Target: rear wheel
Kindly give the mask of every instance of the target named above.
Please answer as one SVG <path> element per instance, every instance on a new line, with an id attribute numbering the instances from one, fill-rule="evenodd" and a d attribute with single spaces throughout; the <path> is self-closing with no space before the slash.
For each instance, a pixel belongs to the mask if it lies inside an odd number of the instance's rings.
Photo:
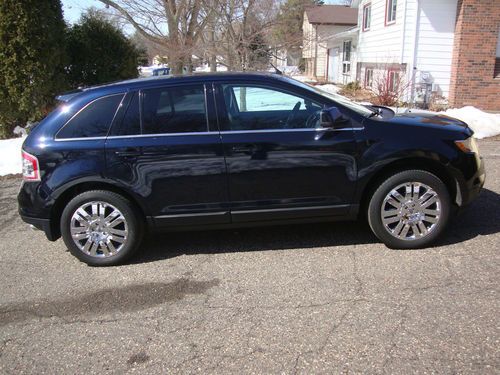
<path id="1" fill-rule="evenodd" d="M 395 174 L 380 185 L 374 193 L 370 201 L 368 209 L 368 220 L 371 228 L 377 237 L 389 247 L 407 249 L 425 247 L 432 243 L 443 232 L 449 219 L 450 211 L 450 196 L 445 184 L 436 176 L 426 171 L 416 170 L 409 170 Z"/>
<path id="2" fill-rule="evenodd" d="M 119 264 L 130 258 L 137 250 L 142 239 L 143 224 L 131 203 L 120 195 L 110 191 L 96 190 L 82 193 L 71 200 L 64 209 L 61 218 L 61 234 L 66 245 L 72 254 L 82 261 L 93 266 L 106 266 Z"/>

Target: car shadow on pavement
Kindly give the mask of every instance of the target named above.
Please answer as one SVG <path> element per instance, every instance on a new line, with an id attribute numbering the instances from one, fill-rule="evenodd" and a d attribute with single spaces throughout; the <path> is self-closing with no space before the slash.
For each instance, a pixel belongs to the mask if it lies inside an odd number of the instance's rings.
<path id="1" fill-rule="evenodd" d="M 456 216 L 452 218 L 445 234 L 437 243 L 437 245 L 445 245 L 463 242 L 474 238 L 480 235 L 488 235 L 500 232 L 500 194 L 488 189 L 483 189 L 479 197 L 468 206 L 464 207 Z"/>
<path id="2" fill-rule="evenodd" d="M 132 263 L 143 263 L 176 257 L 181 255 L 226 253 L 279 250 L 298 250 L 306 248 L 333 247 L 352 245 L 374 244 L 379 242 L 372 233 L 367 223 L 363 219 L 353 222 L 332 222 L 322 223 L 233 229 L 229 230 L 198 231 L 194 232 L 177 232 L 162 234 L 150 234 L 146 239 L 142 248 L 137 256 L 133 258 Z M 479 235 L 493 234 L 500 232 L 500 194 L 484 188 L 478 199 L 452 219 L 448 228 L 442 239 L 437 242 L 435 246 L 444 246 L 459 243 L 473 238 Z"/>

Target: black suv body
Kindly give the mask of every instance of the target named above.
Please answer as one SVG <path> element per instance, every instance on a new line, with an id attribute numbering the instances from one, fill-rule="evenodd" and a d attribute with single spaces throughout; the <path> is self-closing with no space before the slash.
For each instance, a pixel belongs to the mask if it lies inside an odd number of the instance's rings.
<path id="1" fill-rule="evenodd" d="M 330 94 L 289 78 L 272 74 L 233 73 L 158 78 L 127 81 L 61 95 L 62 104 L 33 129 L 23 145 L 23 183 L 18 197 L 20 213 L 24 221 L 44 231 L 50 241 L 62 236 L 72 253 L 91 265 L 107 265 L 121 263 L 137 249 L 146 230 L 172 230 L 351 219 L 365 213 L 375 234 L 390 247 L 410 248 L 427 246 L 443 231 L 453 207 L 467 204 L 479 193 L 485 178 L 483 163 L 469 127 L 460 120 L 436 114 L 396 114 L 389 109 L 363 106 L 338 95 Z"/>

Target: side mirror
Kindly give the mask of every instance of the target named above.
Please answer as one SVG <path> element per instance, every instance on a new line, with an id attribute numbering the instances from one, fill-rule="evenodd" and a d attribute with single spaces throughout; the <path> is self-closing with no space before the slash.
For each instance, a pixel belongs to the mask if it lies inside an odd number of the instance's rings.
<path id="1" fill-rule="evenodd" d="M 320 123 L 321 127 L 326 128 L 337 128 L 345 126 L 349 120 L 345 117 L 342 114 L 337 107 L 331 107 L 322 110 L 320 114 Z"/>

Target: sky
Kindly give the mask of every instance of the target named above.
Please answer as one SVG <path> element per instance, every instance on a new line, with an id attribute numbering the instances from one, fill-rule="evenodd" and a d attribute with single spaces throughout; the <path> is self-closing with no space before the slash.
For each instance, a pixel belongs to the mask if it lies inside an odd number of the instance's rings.
<path id="1" fill-rule="evenodd" d="M 72 24 L 78 21 L 81 15 L 86 9 L 90 7 L 102 8 L 105 6 L 97 0 L 62 0 L 64 15 L 65 20 L 69 23 Z M 333 4 L 340 0 L 326 0 L 325 3 L 329 3 Z"/>
<path id="2" fill-rule="evenodd" d="M 90 7 L 103 8 L 103 4 L 96 0 L 62 0 L 63 9 L 64 15 L 65 20 L 69 23 L 73 24 L 79 20 L 80 16 L 86 9 Z"/>

